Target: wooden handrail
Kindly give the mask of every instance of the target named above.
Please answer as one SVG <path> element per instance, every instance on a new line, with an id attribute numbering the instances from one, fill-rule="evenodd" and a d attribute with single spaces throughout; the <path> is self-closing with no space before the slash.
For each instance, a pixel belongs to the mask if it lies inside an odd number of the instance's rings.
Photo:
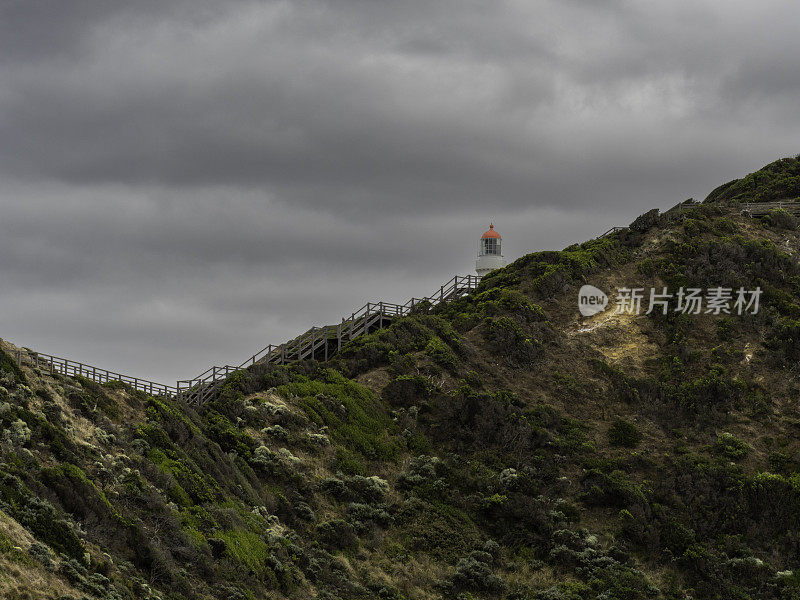
<path id="1" fill-rule="evenodd" d="M 113 381 L 118 381 L 126 384 L 137 390 L 154 395 L 163 395 L 172 397 L 178 394 L 178 386 L 171 386 L 135 377 L 125 375 L 105 369 L 64 358 L 31 350 L 26 348 L 15 351 L 15 358 L 18 366 L 22 366 L 24 361 L 30 362 L 34 368 L 45 368 L 52 374 L 58 374 L 70 377 L 83 377 L 101 384 Z"/>
<path id="2" fill-rule="evenodd" d="M 787 200 L 767 202 L 743 203 L 739 205 L 742 213 L 748 214 L 754 216 L 762 216 L 776 209 L 782 209 L 795 214 L 800 214 L 800 201 L 796 200 Z"/>
<path id="3" fill-rule="evenodd" d="M 333 354 L 337 353 L 345 343 L 370 332 L 374 327 L 383 328 L 395 318 L 411 314 L 416 306 L 425 301 L 429 302 L 432 306 L 456 299 L 476 289 L 481 279 L 477 275 L 457 276 L 442 285 L 432 295 L 422 298 L 412 298 L 404 304 L 381 302 L 369 302 L 352 313 L 349 319 L 342 319 L 341 323 L 321 327 L 315 326 L 295 338 L 277 346 L 270 344 L 238 365 L 214 365 L 196 377 L 177 381 L 175 387 L 122 374 L 68 359 L 27 349 L 15 350 L 16 363 L 21 366 L 25 360 L 37 368 L 47 369 L 52 374 L 85 377 L 100 384 L 114 381 L 119 381 L 147 394 L 181 398 L 194 403 L 202 403 L 214 397 L 220 386 L 231 374 L 262 361 L 273 364 L 284 364 L 291 361 L 316 356 L 318 351 L 326 360 Z"/>
<path id="4" fill-rule="evenodd" d="M 437 291 L 425 298 L 413 298 L 404 304 L 389 303 L 382 301 L 375 303 L 369 302 L 352 312 L 349 318 L 343 318 L 339 324 L 320 327 L 314 326 L 304 333 L 278 346 L 270 345 L 245 360 L 237 367 L 230 367 L 222 377 L 214 366 L 192 380 L 182 380 L 177 383 L 178 395 L 196 403 L 204 401 L 212 396 L 229 374 L 263 361 L 270 364 L 282 364 L 319 355 L 323 360 L 328 360 L 332 354 L 337 354 L 345 343 L 368 333 L 375 327 L 382 328 L 395 318 L 411 314 L 414 307 L 423 301 L 427 301 L 432 305 L 450 301 L 476 289 L 481 279 L 476 275 L 458 276 L 458 274 L 439 287 Z"/>

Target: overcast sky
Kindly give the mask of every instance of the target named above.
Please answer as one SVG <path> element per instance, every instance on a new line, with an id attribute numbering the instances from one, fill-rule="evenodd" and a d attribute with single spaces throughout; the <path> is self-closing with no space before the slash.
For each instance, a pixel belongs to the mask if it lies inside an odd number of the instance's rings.
<path id="1" fill-rule="evenodd" d="M 702 198 L 718 185 L 800 151 L 800 7 L 792 1 L 412 0 L 258 1 L 0 0 L 0 336 L 20 345 L 167 383 L 197 374 L 213 364 L 237 363 L 269 343 L 279 343 L 315 325 L 334 322 L 368 300 L 401 301 L 428 293 L 455 274 L 473 272 L 476 240 L 493 219 L 510 260 L 534 250 L 557 249 L 593 237 L 654 207 L 666 208 L 688 197 Z"/>

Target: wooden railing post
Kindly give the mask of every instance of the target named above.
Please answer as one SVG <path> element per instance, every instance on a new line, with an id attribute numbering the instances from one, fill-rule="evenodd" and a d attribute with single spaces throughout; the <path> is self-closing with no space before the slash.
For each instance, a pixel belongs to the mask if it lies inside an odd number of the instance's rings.
<path id="1" fill-rule="evenodd" d="M 253 355 L 238 366 L 213 367 L 195 379 L 178 381 L 173 389 L 168 386 L 115 373 L 66 359 L 28 351 L 29 360 L 37 368 L 49 366 L 50 374 L 60 373 L 65 376 L 77 376 L 90 377 L 93 381 L 101 383 L 115 379 L 131 384 L 134 388 L 152 394 L 156 392 L 190 402 L 195 401 L 201 402 L 215 394 L 224 370 L 224 378 L 247 366 L 256 364 L 260 356 L 270 363 L 286 364 L 294 354 L 299 360 L 308 355 L 313 359 L 317 356 L 318 342 L 324 344 L 321 354 L 327 362 L 333 349 L 332 336 L 336 339 L 335 352 L 340 352 L 347 334 L 349 340 L 369 333 L 371 325 L 377 324 L 379 329 L 383 329 L 387 321 L 410 314 L 422 300 L 432 304 L 437 303 L 435 291 L 431 297 L 417 298 L 413 297 L 404 304 L 387 303 L 383 301 L 376 303 L 367 303 L 357 314 L 353 311 L 349 321 L 344 317 L 336 326 L 314 327 L 304 334 L 279 346 L 272 345 Z M 481 279 L 476 275 L 455 276 L 439 288 L 438 304 L 455 299 L 477 288 Z M 15 350 L 16 365 L 22 366 L 22 350 Z M 304 347 L 310 344 L 310 349 L 307 354 Z M 772 204 L 782 208 L 783 202 Z M 357 318 L 364 320 L 358 327 Z M 744 208 L 751 209 L 749 202 Z M 319 330 L 322 334 L 322 338 L 317 334 Z M 621 228 L 611 228 L 615 231 Z"/>

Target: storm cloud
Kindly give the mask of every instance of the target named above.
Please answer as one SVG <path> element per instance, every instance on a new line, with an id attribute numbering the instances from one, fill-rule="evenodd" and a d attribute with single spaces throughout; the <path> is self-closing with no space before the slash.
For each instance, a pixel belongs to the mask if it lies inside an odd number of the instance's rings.
<path id="1" fill-rule="evenodd" d="M 780 157 L 800 153 L 800 42 L 796 33 L 800 10 L 791 1 L 733 2 L 438 1 L 308 0 L 281 2 L 0 0 L 0 336 L 20 345 L 167 382 L 195 374 L 214 363 L 236 363 L 269 343 L 278 343 L 316 324 L 334 322 L 368 300 L 400 301 L 427 293 L 454 274 L 472 272 L 475 241 L 492 219 L 502 233 L 508 258 L 582 241 L 654 207 L 666 208 L 690 196 L 701 198 L 718 185 Z"/>

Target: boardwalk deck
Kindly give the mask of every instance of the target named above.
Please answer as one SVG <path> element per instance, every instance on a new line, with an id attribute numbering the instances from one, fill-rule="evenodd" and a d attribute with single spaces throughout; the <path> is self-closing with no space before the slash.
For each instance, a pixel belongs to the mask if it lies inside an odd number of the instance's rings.
<path id="1" fill-rule="evenodd" d="M 800 216 L 800 200 L 787 200 L 783 201 L 756 203 L 745 203 L 741 204 L 741 213 L 754 217 L 764 216 L 774 210 L 781 209 L 786 211 L 795 216 Z"/>
<path id="2" fill-rule="evenodd" d="M 280 345 L 269 345 L 237 366 L 230 365 L 214 366 L 193 379 L 177 381 L 177 395 L 188 402 L 199 404 L 205 403 L 216 395 L 223 382 L 232 374 L 253 365 L 263 363 L 280 365 L 299 360 L 317 359 L 325 361 L 340 351 L 347 342 L 391 324 L 394 319 L 411 314 L 422 305 L 430 306 L 448 302 L 467 294 L 477 288 L 480 279 L 477 275 L 454 276 L 430 296 L 422 298 L 412 298 L 404 304 L 381 302 L 366 304 L 337 324 L 311 328 L 299 336 Z"/>
<path id="3" fill-rule="evenodd" d="M 153 395 L 160 395 L 173 396 L 177 395 L 178 390 L 176 386 L 170 386 L 144 379 L 130 376 L 76 361 L 44 353 L 38 352 L 26 348 L 14 351 L 14 357 L 19 367 L 24 363 L 51 374 L 57 374 L 67 377 L 82 377 L 100 384 L 116 381 L 122 382 L 137 390 Z"/>
<path id="4" fill-rule="evenodd" d="M 412 298 L 404 304 L 381 302 L 366 304 L 336 324 L 312 328 L 293 339 L 278 345 L 269 345 L 238 365 L 213 366 L 203 373 L 192 379 L 178 381 L 175 387 L 127 375 L 60 357 L 27 349 L 15 350 L 14 357 L 18 365 L 26 364 L 37 369 L 67 377 L 84 377 L 101 384 L 115 381 L 119 381 L 148 394 L 176 397 L 191 403 L 202 404 L 215 396 L 220 386 L 231 374 L 258 363 L 283 364 L 299 360 L 315 359 L 326 361 L 341 350 L 346 343 L 363 335 L 387 326 L 398 317 L 409 315 L 422 305 L 429 306 L 447 302 L 465 295 L 477 288 L 480 279 L 477 275 L 454 276 L 432 294 L 424 298 Z"/>
<path id="5" fill-rule="evenodd" d="M 411 314 L 422 304 L 429 306 L 451 301 L 477 289 L 480 279 L 477 275 L 454 276 L 428 297 L 411 299 L 404 304 L 380 302 L 368 303 L 337 324 L 312 328 L 293 339 L 278 345 L 269 345 L 238 365 L 215 365 L 196 377 L 178 381 L 175 387 L 114 372 L 67 359 L 25 349 L 16 352 L 16 362 L 21 365 L 24 361 L 32 366 L 70 377 L 81 376 L 100 383 L 120 381 L 146 393 L 180 398 L 188 402 L 202 404 L 215 396 L 221 385 L 231 374 L 258 363 L 283 364 L 298 360 L 315 359 L 325 361 L 340 351 L 345 344 L 361 336 L 391 324 L 394 319 Z M 777 207 L 800 215 L 800 201 L 742 205 L 742 212 L 755 216 L 766 214 Z M 700 203 L 688 200 L 677 204 L 662 214 L 675 215 Z M 613 227 L 598 237 L 602 238 L 628 228 Z"/>

